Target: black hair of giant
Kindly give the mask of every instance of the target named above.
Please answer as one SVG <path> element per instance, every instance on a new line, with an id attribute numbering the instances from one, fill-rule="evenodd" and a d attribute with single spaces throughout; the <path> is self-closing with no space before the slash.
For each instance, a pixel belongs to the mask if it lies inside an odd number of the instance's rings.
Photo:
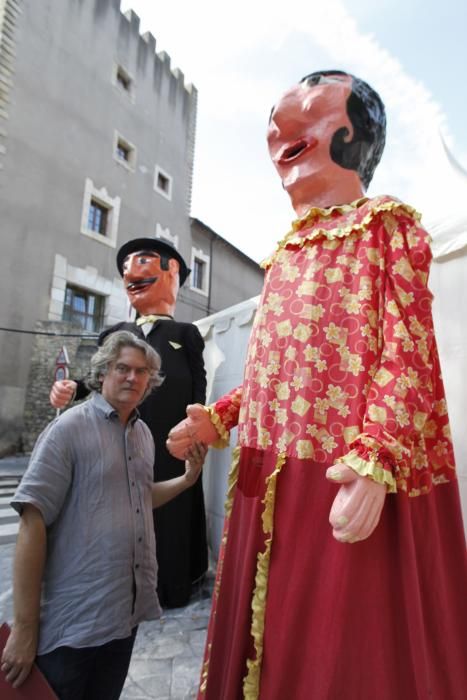
<path id="1" fill-rule="evenodd" d="M 339 128 L 333 136 L 331 143 L 331 159 L 343 168 L 357 171 L 365 189 L 367 189 L 384 150 L 386 130 L 386 118 L 384 105 L 377 92 L 364 81 L 348 73 L 336 70 L 317 71 L 305 76 L 300 82 L 310 86 L 318 85 L 322 77 L 335 76 L 349 76 L 352 80 L 352 91 L 347 101 L 346 110 L 353 127 L 352 139 L 348 141 L 349 131 L 346 127 Z"/>

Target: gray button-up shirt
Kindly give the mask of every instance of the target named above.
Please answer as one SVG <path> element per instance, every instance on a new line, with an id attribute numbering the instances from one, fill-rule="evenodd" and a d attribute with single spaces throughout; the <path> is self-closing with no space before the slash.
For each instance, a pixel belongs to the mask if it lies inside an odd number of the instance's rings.
<path id="1" fill-rule="evenodd" d="M 88 401 L 67 411 L 49 425 L 39 437 L 26 472 L 15 494 L 12 506 L 20 512 L 22 503 L 32 504 L 40 510 L 47 527 L 47 557 L 42 590 L 39 654 L 44 654 L 59 646 L 85 647 L 104 644 L 108 641 L 130 635 L 132 628 L 143 620 L 159 618 L 160 610 L 156 592 L 157 569 L 151 495 L 154 459 L 154 442 L 148 427 L 134 415 L 125 428 L 120 422 L 116 411 L 100 394 L 94 393 Z"/>

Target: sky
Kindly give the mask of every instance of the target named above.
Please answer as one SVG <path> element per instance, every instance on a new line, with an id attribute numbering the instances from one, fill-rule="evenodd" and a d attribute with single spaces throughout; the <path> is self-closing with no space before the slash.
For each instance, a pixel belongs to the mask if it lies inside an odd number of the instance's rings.
<path id="1" fill-rule="evenodd" d="M 257 262 L 266 256 L 289 229 L 295 214 L 269 159 L 265 135 L 270 109 L 283 92 L 313 70 L 333 68 L 348 71 L 367 81 L 379 92 L 386 106 L 388 123 L 385 152 L 367 194 L 393 194 L 421 210 L 426 224 L 439 220 L 448 206 L 460 207 L 467 199 L 467 185 L 449 166 L 440 134 L 463 167 L 467 169 L 467 42 L 465 38 L 467 7 L 465 0 L 346 0 L 288 0 L 280 3 L 273 0 L 236 0 L 230 4 L 212 0 L 172 0 L 164 4 L 147 0 L 122 0 L 121 11 L 131 8 L 141 17 L 141 33 L 149 29 L 156 38 L 156 51 L 165 51 L 171 58 L 172 69 L 179 68 L 199 92 L 193 188 L 192 214 Z"/>

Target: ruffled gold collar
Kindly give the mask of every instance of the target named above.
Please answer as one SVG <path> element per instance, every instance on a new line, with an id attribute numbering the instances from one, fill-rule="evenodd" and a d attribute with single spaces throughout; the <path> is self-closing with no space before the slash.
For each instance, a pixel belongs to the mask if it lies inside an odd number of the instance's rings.
<path id="1" fill-rule="evenodd" d="M 324 238 L 329 240 L 343 238 L 354 232 L 364 230 L 378 212 L 390 211 L 396 209 L 402 209 L 416 219 L 420 220 L 420 215 L 410 206 L 393 197 L 387 195 L 383 195 L 371 199 L 364 197 L 347 204 L 337 205 L 327 208 L 311 207 L 303 217 L 293 221 L 291 230 L 278 243 L 272 254 L 259 264 L 266 269 L 271 266 L 279 252 L 284 248 L 302 246 L 317 239 Z"/>

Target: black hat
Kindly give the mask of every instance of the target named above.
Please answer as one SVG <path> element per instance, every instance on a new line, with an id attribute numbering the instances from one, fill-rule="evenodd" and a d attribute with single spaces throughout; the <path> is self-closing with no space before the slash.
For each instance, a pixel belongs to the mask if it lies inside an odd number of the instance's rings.
<path id="1" fill-rule="evenodd" d="M 121 276 L 123 276 L 123 266 L 125 258 L 132 253 L 140 251 L 154 251 L 164 258 L 177 260 L 179 264 L 179 268 L 180 288 L 183 284 L 191 271 L 187 266 L 184 260 L 176 248 L 166 241 L 154 238 L 138 238 L 126 242 L 118 251 L 116 260 L 118 269 Z"/>

